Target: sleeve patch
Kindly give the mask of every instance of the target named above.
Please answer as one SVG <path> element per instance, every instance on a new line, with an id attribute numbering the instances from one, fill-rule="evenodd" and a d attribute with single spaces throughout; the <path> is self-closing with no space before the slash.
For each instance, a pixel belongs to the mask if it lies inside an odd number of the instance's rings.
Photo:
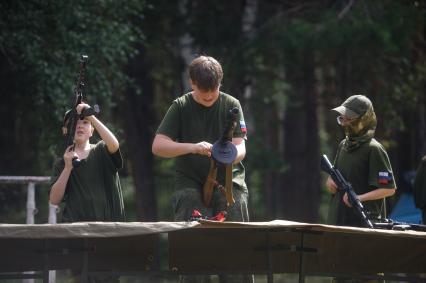
<path id="1" fill-rule="evenodd" d="M 378 175 L 378 183 L 383 185 L 387 185 L 388 184 L 393 180 L 392 173 L 388 172 L 384 171 L 386 172 L 379 172 Z"/>
<path id="2" fill-rule="evenodd" d="M 241 120 L 240 123 L 240 127 L 241 131 L 245 134 L 247 133 L 247 128 L 245 122 Z"/>

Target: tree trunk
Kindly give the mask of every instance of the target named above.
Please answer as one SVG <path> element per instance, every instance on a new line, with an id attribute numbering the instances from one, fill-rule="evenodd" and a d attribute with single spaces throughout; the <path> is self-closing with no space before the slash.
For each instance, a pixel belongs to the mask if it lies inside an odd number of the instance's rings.
<path id="1" fill-rule="evenodd" d="M 263 177 L 264 183 L 265 196 L 266 214 L 267 219 L 274 219 L 281 218 L 281 211 L 279 211 L 281 198 L 280 174 L 276 168 L 266 170 Z M 265 145 L 273 151 L 279 151 L 279 136 L 280 132 L 277 127 L 272 126 L 277 124 L 279 120 L 276 105 L 271 105 L 268 110 L 265 114 L 264 128 L 270 130 L 265 131 Z"/>
<path id="2" fill-rule="evenodd" d="M 151 152 L 151 147 L 155 123 L 153 109 L 153 101 L 154 97 L 153 82 L 149 76 L 151 68 L 147 62 L 142 50 L 142 54 L 133 59 L 128 66 L 128 75 L 135 80 L 135 87 L 129 87 L 125 93 L 125 99 L 122 103 L 122 113 L 124 120 L 123 124 L 128 150 L 128 156 L 131 166 L 131 173 L 133 178 L 135 189 L 135 196 L 137 219 L 140 221 L 157 221 L 157 215 L 156 191 L 154 186 L 153 163 L 153 156 Z M 140 89 L 141 93 L 136 92 Z"/>
<path id="3" fill-rule="evenodd" d="M 417 110 L 418 116 L 418 130 L 419 128 L 418 138 L 419 152 L 421 156 L 426 155 L 426 109 L 425 104 L 426 106 L 426 101 L 424 92 L 418 95 L 419 102 L 418 105 L 418 112 Z M 423 84 L 426 86 L 426 83 Z"/>
<path id="4" fill-rule="evenodd" d="M 318 211 L 320 199 L 319 139 L 318 134 L 317 103 L 317 98 L 315 86 L 314 59 L 312 52 L 307 51 L 300 57 L 302 69 L 289 71 L 289 80 L 293 87 L 293 91 L 289 96 L 289 102 L 286 111 L 284 121 L 284 160 L 289 166 L 282 180 L 283 200 L 282 198 L 284 219 L 308 222 L 316 222 L 318 218 Z"/>

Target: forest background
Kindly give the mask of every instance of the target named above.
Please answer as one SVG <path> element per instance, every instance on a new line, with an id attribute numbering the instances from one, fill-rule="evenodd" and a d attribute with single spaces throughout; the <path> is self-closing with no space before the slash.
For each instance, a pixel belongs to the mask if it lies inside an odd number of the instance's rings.
<path id="1" fill-rule="evenodd" d="M 180 1 L 152 0 L 139 1 L 87 0 L 61 1 L 47 0 L 43 1 L 0 1 L 0 77 L 1 93 L 0 116 L 0 175 L 49 176 L 55 156 L 62 155 L 64 141 L 60 134 L 61 121 L 64 113 L 72 104 L 80 53 L 89 55 L 86 73 L 85 99 L 90 104 L 99 104 L 102 110 L 100 117 L 119 138 L 126 167 L 120 172 L 125 197 L 128 221 L 172 221 L 171 196 L 173 192 L 173 160 L 154 158 L 151 152 L 151 145 L 155 131 L 173 99 L 188 91 L 187 64 L 196 56 L 202 54 L 213 56 L 222 63 L 225 74 L 221 89 L 241 100 L 248 128 L 247 155 L 244 161 L 250 195 L 249 207 L 252 221 L 283 219 L 307 222 L 325 222 L 328 196 L 324 186 L 325 176 L 319 168 L 320 154 L 327 154 L 331 160 L 343 135 L 336 122 L 336 116 L 330 109 L 339 105 L 351 94 L 365 94 L 373 101 L 378 119 L 376 137 L 388 151 L 398 184 L 398 193 L 411 190 L 407 172 L 415 170 L 422 155 L 426 154 L 426 82 L 425 31 L 426 5 L 424 1 L 360 0 L 335 1 L 226 0 Z M 26 193 L 21 185 L 0 184 L 0 223 L 25 223 Z M 37 190 L 37 208 L 36 223 L 47 222 L 48 185 L 40 185 Z"/>

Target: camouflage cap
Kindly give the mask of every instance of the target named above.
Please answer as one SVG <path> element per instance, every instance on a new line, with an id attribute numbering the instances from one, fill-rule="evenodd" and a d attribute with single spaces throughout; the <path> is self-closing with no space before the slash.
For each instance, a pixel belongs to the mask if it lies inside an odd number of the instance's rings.
<path id="1" fill-rule="evenodd" d="M 368 109 L 373 108 L 371 101 L 365 96 L 363 95 L 353 95 L 346 99 L 341 106 L 332 109 L 340 114 L 345 116 L 350 119 L 356 118 L 361 116 L 365 114 L 366 113 Z"/>

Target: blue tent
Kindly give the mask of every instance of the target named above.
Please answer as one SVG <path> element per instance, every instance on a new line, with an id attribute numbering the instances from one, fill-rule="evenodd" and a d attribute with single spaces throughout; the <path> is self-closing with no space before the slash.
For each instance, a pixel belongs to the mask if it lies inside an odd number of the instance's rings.
<path id="1" fill-rule="evenodd" d="M 421 210 L 415 207 L 413 195 L 410 193 L 402 193 L 399 198 L 397 202 L 393 208 L 389 218 L 393 220 L 393 221 L 409 223 L 414 224 L 421 224 Z"/>

